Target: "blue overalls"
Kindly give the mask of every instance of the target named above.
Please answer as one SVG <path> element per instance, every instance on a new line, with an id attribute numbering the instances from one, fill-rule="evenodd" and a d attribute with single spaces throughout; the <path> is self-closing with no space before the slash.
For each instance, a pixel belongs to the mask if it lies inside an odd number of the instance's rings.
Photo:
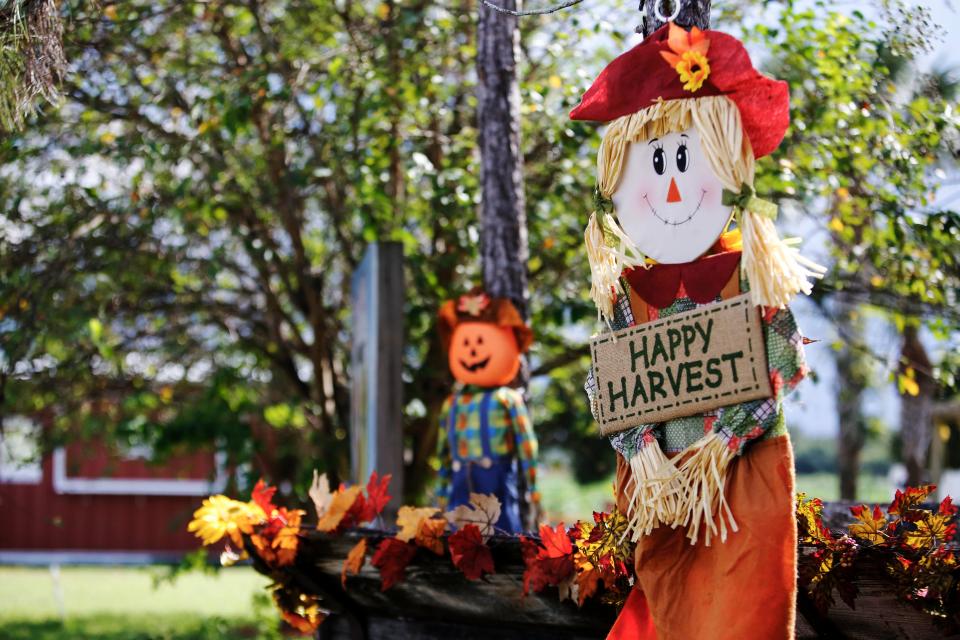
<path id="1" fill-rule="evenodd" d="M 489 408 L 495 391 L 482 391 L 480 410 L 480 433 L 483 457 L 479 459 L 460 458 L 456 440 L 456 420 L 459 395 L 454 397 L 449 414 L 448 423 L 448 439 L 452 462 L 451 494 L 449 503 L 450 509 L 462 504 L 469 504 L 470 493 L 494 494 L 501 503 L 501 515 L 495 527 L 509 533 L 520 533 L 522 530 L 520 518 L 518 480 L 518 462 L 515 455 L 494 456 L 491 450 L 490 441 Z"/>

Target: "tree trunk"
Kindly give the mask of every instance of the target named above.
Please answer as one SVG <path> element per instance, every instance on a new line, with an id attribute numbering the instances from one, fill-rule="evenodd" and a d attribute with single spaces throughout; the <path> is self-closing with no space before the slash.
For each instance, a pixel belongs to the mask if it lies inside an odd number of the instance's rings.
<path id="1" fill-rule="evenodd" d="M 511 299 L 526 320 L 529 316 L 528 305 L 528 247 L 520 145 L 520 103 L 517 67 L 519 36 L 516 17 L 501 13 L 482 4 L 479 8 L 477 68 L 478 74 L 478 119 L 481 160 L 481 250 L 484 288 L 491 297 L 503 297 Z M 504 8 L 516 9 L 515 0 L 504 0 L 501 4 Z"/>
<path id="2" fill-rule="evenodd" d="M 936 388 L 936 382 L 930 375 L 932 366 L 925 349 L 919 338 L 917 326 L 908 325 L 904 330 L 901 354 L 900 375 L 909 377 L 908 370 L 912 370 L 916 388 L 901 394 L 901 436 L 903 461 L 907 471 L 907 486 L 916 486 L 928 481 L 927 457 L 932 433 L 932 420 L 933 398 Z"/>
<path id="3" fill-rule="evenodd" d="M 863 395 L 869 381 L 869 361 L 866 355 L 854 346 L 862 343 L 862 324 L 856 315 L 856 306 L 850 305 L 845 307 L 836 320 L 839 333 L 844 346 L 836 357 L 837 379 L 837 394 L 836 399 L 839 422 L 838 445 L 838 466 L 841 500 L 856 500 L 861 451 L 864 445 L 866 436 L 866 426 L 862 410 Z"/>
<path id="4" fill-rule="evenodd" d="M 680 11 L 674 23 L 689 29 L 695 26 L 701 29 L 708 29 L 710 25 L 710 16 L 711 0 L 683 0 Z M 646 38 L 665 23 L 657 18 L 655 14 L 655 7 L 658 0 L 641 0 L 640 9 L 644 13 L 641 26 L 636 30 Z M 661 4 L 660 8 L 662 16 L 669 17 L 674 9 L 674 2 L 679 0 L 659 0 Z"/>
<path id="5" fill-rule="evenodd" d="M 481 251 L 484 289 L 492 297 L 508 298 L 514 303 L 524 319 L 529 320 L 528 297 L 528 262 L 529 254 L 520 144 L 520 101 L 517 67 L 519 51 L 519 37 L 517 17 L 501 13 L 481 3 L 477 34 L 478 120 L 481 161 Z M 521 519 L 526 529 L 535 529 L 538 517 L 527 498 L 528 489 L 523 482 L 520 488 Z M 517 382 L 525 390 L 529 380 L 529 366 L 524 358 Z M 501 7 L 516 10 L 516 0 L 502 0 Z"/>

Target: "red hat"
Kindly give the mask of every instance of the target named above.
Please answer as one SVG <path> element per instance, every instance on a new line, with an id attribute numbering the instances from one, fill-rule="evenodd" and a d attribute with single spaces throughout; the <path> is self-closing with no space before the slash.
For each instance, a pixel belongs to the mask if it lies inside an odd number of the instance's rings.
<path id="1" fill-rule="evenodd" d="M 750 141 L 755 157 L 759 158 L 774 151 L 784 136 L 789 123 L 789 93 L 787 83 L 766 77 L 755 69 L 742 43 L 733 36 L 719 31 L 694 29 L 689 32 L 669 22 L 642 42 L 607 65 L 570 114 L 571 119 L 607 122 L 651 106 L 660 100 L 671 100 L 723 95 L 731 99 L 738 107 L 745 132 Z"/>

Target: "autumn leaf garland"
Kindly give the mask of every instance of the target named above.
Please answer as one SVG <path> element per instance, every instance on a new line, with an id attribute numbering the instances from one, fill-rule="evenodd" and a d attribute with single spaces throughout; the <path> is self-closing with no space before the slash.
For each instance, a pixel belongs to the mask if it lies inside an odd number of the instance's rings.
<path id="1" fill-rule="evenodd" d="M 829 531 L 822 523 L 823 502 L 798 494 L 796 511 L 800 543 L 813 548 L 800 566 L 800 582 L 817 608 L 824 612 L 834 603 L 834 592 L 852 609 L 859 594 L 856 585 L 859 558 L 867 558 L 866 562 L 879 565 L 892 580 L 901 599 L 956 628 L 960 628 L 960 565 L 955 544 L 957 507 L 949 496 L 932 509 L 923 504 L 936 489 L 935 484 L 896 490 L 894 499 L 885 511 L 878 506 L 858 505 L 850 509 L 855 520 L 846 533 Z"/>
<path id="2" fill-rule="evenodd" d="M 817 607 L 824 611 L 834 603 L 834 593 L 852 608 L 856 599 L 857 558 L 873 553 L 895 584 L 901 598 L 936 617 L 960 625 L 960 570 L 955 543 L 957 508 L 948 497 L 932 510 L 924 504 L 936 487 L 930 485 L 899 491 L 887 509 L 860 505 L 850 509 L 855 521 L 846 532 L 831 532 L 822 522 L 823 502 L 801 494 L 797 496 L 796 513 L 800 544 L 811 549 L 801 563 L 800 583 Z M 381 539 L 372 550 L 373 537 L 362 536 L 345 558 L 340 577 L 345 589 L 351 577 L 359 574 L 368 560 L 379 572 L 384 592 L 402 581 L 420 550 L 449 559 L 468 581 L 479 580 L 496 572 L 492 549 L 500 505 L 495 496 L 472 494 L 470 503 L 444 513 L 435 508 L 403 506 L 398 512 L 395 535 Z M 288 623 L 307 634 L 324 620 L 324 612 L 315 594 L 304 593 L 289 577 L 289 571 L 276 571 L 293 565 L 302 540 L 304 511 L 279 507 L 272 502 L 277 491 L 260 480 L 247 503 L 216 495 L 205 499 L 187 528 L 208 545 L 228 540 L 222 559 L 226 565 L 246 557 L 247 549 L 256 554 L 275 578 L 273 597 Z M 627 519 L 617 512 L 594 513 L 593 522 L 578 522 L 572 527 L 541 525 L 538 538 L 521 536 L 519 540 L 524 567 L 522 595 L 556 587 L 561 599 L 570 599 L 582 606 L 587 598 L 598 597 L 607 604 L 621 605 L 632 587 L 633 546 L 625 535 Z M 381 520 L 387 502 L 390 477 L 372 474 L 366 486 L 331 488 L 325 476 L 315 475 L 309 494 L 317 513 L 317 530 L 334 537 L 363 524 Z"/>

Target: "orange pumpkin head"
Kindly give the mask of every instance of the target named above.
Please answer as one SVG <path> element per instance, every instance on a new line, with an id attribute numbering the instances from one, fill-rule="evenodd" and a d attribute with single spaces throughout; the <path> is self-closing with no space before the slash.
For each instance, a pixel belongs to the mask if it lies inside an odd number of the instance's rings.
<path id="1" fill-rule="evenodd" d="M 439 315 L 439 330 L 444 347 L 447 351 L 450 370 L 460 383 L 487 388 L 505 386 L 515 378 L 520 366 L 520 355 L 528 349 L 532 341 L 532 332 L 525 324 L 513 304 L 507 299 L 492 299 L 477 288 L 455 301 L 449 301 L 442 306 Z"/>
<path id="2" fill-rule="evenodd" d="M 520 364 L 520 353 L 515 334 L 511 328 L 483 322 L 462 322 L 457 325 L 453 332 L 448 352 L 448 357 L 450 369 L 456 379 L 465 384 L 483 387 L 497 387 L 507 385 L 516 377 Z"/>

